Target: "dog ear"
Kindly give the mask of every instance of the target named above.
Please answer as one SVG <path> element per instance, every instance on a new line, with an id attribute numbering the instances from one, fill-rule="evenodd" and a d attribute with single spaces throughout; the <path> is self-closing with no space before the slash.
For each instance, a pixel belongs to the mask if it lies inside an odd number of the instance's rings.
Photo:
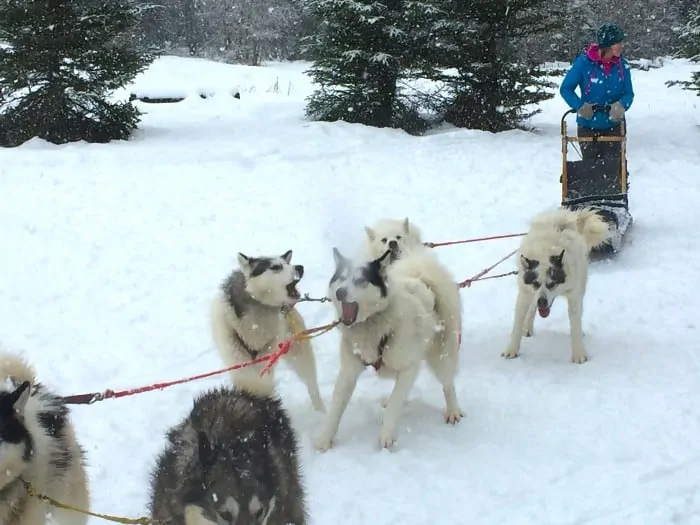
<path id="1" fill-rule="evenodd" d="M 13 408 L 15 412 L 21 414 L 23 413 L 31 392 L 31 385 L 29 381 L 24 381 L 12 394 L 11 398 L 13 403 Z"/>
<path id="2" fill-rule="evenodd" d="M 291 261 L 293 253 L 294 252 L 290 249 L 281 256 L 282 259 L 286 261 L 285 262 L 289 264 Z"/>
<path id="3" fill-rule="evenodd" d="M 237 255 L 238 264 L 242 271 L 247 272 L 250 268 L 251 262 L 251 258 L 240 252 Z"/>
<path id="4" fill-rule="evenodd" d="M 212 446 L 206 434 L 202 431 L 200 431 L 197 436 L 198 442 L 198 450 L 199 460 L 202 466 L 208 467 L 214 464 L 214 451 Z"/>
<path id="5" fill-rule="evenodd" d="M 559 255 L 550 256 L 550 261 L 552 265 L 556 267 L 561 269 L 563 266 L 563 258 L 565 251 L 563 248 L 561 252 Z"/>
<path id="6" fill-rule="evenodd" d="M 332 247 L 333 252 L 334 260 L 336 268 L 337 268 L 344 265 L 346 261 L 346 259 L 336 247 Z"/>
<path id="7" fill-rule="evenodd" d="M 520 258 L 522 267 L 526 270 L 534 270 L 539 265 L 539 261 L 535 259 L 530 259 L 521 254 Z"/>
<path id="8" fill-rule="evenodd" d="M 406 234 L 410 233 L 409 232 L 410 223 L 408 217 L 406 217 L 403 222 L 403 227 L 405 235 Z"/>
<path id="9" fill-rule="evenodd" d="M 376 235 L 375 231 L 371 228 L 367 226 L 366 225 L 364 229 L 369 240 L 369 241 L 373 242 L 375 240 L 376 236 Z"/>

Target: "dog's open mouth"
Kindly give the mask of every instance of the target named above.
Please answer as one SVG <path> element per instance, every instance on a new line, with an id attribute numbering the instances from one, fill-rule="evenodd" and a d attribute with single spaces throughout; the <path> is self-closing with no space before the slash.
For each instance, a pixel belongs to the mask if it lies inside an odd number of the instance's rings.
<path id="1" fill-rule="evenodd" d="M 297 288 L 298 280 L 295 280 L 288 284 L 286 287 L 287 292 L 290 299 L 296 300 L 301 298 L 301 296 Z"/>
<path id="2" fill-rule="evenodd" d="M 341 302 L 341 321 L 344 325 L 349 326 L 353 324 L 356 320 L 358 315 L 359 307 L 358 302 Z"/>
<path id="3" fill-rule="evenodd" d="M 544 318 L 548 317 L 550 313 L 550 307 L 538 307 L 538 312 L 541 317 Z"/>

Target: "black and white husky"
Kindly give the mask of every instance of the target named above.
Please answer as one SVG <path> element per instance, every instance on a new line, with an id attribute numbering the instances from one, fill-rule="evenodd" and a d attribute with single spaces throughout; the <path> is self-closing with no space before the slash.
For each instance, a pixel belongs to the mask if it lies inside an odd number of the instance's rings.
<path id="1" fill-rule="evenodd" d="M 300 297 L 297 286 L 304 273 L 303 265 L 291 265 L 292 249 L 280 256 L 274 257 L 252 257 L 238 253 L 239 268 L 226 278 L 215 297 L 211 310 L 211 327 L 215 345 L 227 367 L 273 353 L 278 350 L 278 344 L 297 330 L 305 329 L 304 319 L 293 306 Z M 309 340 L 302 340 L 295 343 L 284 358 L 305 385 L 313 406 L 317 411 L 325 412 L 325 407 L 318 386 L 315 357 Z M 274 368 L 261 377 L 260 373 L 266 363 L 234 370 L 231 374 L 234 384 L 250 392 L 265 395 L 272 395 L 275 389 Z"/>
<path id="2" fill-rule="evenodd" d="M 37 382 L 33 368 L 19 356 L 8 353 L 0 353 L 0 525 L 45 525 L 49 513 L 61 525 L 85 525 L 88 519 L 86 515 L 63 509 L 50 507 L 48 503 L 28 494 L 28 484 L 37 493 L 47 496 L 57 501 L 80 509 L 89 510 L 89 495 L 84 460 L 84 453 L 77 440 L 68 409 L 62 399 Z"/>
<path id="3" fill-rule="evenodd" d="M 596 211 L 588 209 L 570 210 L 563 208 L 538 214 L 532 219 L 529 230 L 522 240 L 517 254 L 518 260 L 517 298 L 515 303 L 512 332 L 508 346 L 501 356 L 511 359 L 519 356 L 522 336 L 533 336 L 535 312 L 539 312 L 541 317 L 547 317 L 556 296 L 564 296 L 567 300 L 572 352 L 571 361 L 579 364 L 587 361 L 588 357 L 583 344 L 582 320 L 583 304 L 588 278 L 589 253 L 594 248 L 605 242 L 610 234 L 608 225 Z"/>
<path id="4" fill-rule="evenodd" d="M 445 420 L 454 425 L 463 415 L 458 403 L 454 383 L 458 368 L 458 346 L 445 344 L 444 332 L 435 309 L 435 294 L 425 282 L 425 274 L 433 267 L 429 254 L 423 251 L 410 252 L 390 263 L 390 251 L 365 264 L 357 265 L 334 249 L 335 271 L 330 281 L 328 294 L 341 321 L 340 367 L 325 425 L 315 441 L 316 447 L 321 450 L 329 450 L 338 430 L 340 421 L 355 388 L 357 379 L 367 366 L 372 366 L 380 376 L 395 379 L 394 388 L 385 403 L 385 411 L 379 437 L 379 446 L 390 447 L 396 440 L 396 427 L 403 407 L 424 360 L 442 386 L 446 405 Z"/>
<path id="5" fill-rule="evenodd" d="M 306 525 L 308 520 L 297 454 L 298 441 L 286 412 L 278 398 L 255 395 L 240 389 L 223 387 L 210 390 L 198 396 L 190 413 L 183 421 L 168 431 L 166 448 L 159 457 L 151 478 L 151 518 L 173 525 Z"/>

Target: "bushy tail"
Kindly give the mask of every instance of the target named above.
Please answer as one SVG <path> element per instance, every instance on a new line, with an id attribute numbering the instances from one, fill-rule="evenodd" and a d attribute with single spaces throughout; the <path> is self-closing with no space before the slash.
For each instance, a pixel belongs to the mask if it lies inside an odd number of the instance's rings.
<path id="1" fill-rule="evenodd" d="M 610 233 L 608 223 L 594 210 L 586 208 L 584 209 L 576 210 L 577 219 L 576 223 L 578 232 L 583 236 L 587 245 L 589 251 L 594 248 L 602 244 L 608 237 Z"/>
<path id="2" fill-rule="evenodd" d="M 575 210 L 570 210 L 566 208 L 557 208 L 556 210 L 543 212 L 535 216 L 531 221 L 531 229 L 537 229 L 542 228 L 546 230 L 553 228 L 559 231 L 574 230 L 584 237 L 585 242 L 589 251 L 603 243 L 609 236 L 609 228 L 608 224 L 595 210 L 588 208 L 583 208 Z"/>
<path id="3" fill-rule="evenodd" d="M 11 378 L 17 382 L 29 381 L 32 385 L 36 383 L 36 374 L 34 368 L 23 358 L 16 354 L 3 351 L 0 351 L 0 379 L 6 379 Z"/>

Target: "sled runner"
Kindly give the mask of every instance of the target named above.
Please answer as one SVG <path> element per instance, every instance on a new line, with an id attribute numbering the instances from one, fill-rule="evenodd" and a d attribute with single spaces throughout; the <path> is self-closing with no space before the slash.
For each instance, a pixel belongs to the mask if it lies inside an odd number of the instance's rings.
<path id="1" fill-rule="evenodd" d="M 632 224 L 633 219 L 629 211 L 627 185 L 626 146 L 626 132 L 624 120 L 620 126 L 620 136 L 580 137 L 568 136 L 566 118 L 576 111 L 568 110 L 561 119 L 562 153 L 562 174 L 560 178 L 562 193 L 562 206 L 571 209 L 586 207 L 594 208 L 611 226 L 612 236 L 605 244 L 595 249 L 591 254 L 591 259 L 600 259 L 615 255 L 621 248 L 626 234 Z M 598 156 L 589 149 L 588 155 L 582 150 L 590 143 L 611 143 L 620 142 L 620 152 L 606 152 L 604 156 Z M 569 142 L 577 149 L 581 158 L 574 160 L 567 160 Z M 610 108 L 596 106 L 594 111 L 606 111 Z M 577 143 L 584 147 L 576 148 Z"/>

